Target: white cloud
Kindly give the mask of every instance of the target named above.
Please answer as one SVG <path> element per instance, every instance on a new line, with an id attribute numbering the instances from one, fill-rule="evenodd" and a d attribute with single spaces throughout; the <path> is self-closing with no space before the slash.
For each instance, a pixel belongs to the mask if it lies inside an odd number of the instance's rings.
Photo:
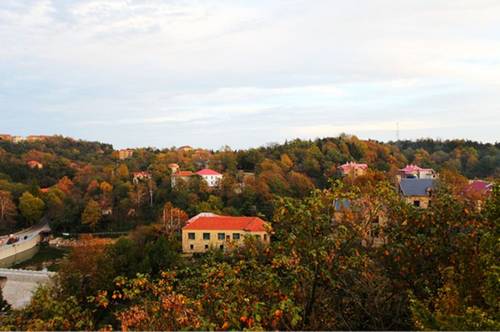
<path id="1" fill-rule="evenodd" d="M 214 125 L 232 126 L 236 132 L 252 122 L 255 128 L 265 128 L 256 144 L 266 142 L 283 133 L 320 136 L 334 131 L 369 132 L 378 137 L 380 130 L 391 131 L 396 120 L 408 122 L 409 127 L 423 135 L 438 129 L 431 122 L 446 123 L 447 117 L 467 118 L 478 137 L 494 140 L 499 136 L 493 129 L 482 130 L 482 121 L 498 122 L 500 101 L 500 38 L 497 33 L 500 2 L 487 0 L 446 2 L 426 0 L 395 1 L 383 0 L 346 2 L 329 0 L 309 1 L 212 1 L 52 0 L 0 1 L 0 113 L 8 109 L 13 118 L 3 122 L 14 127 L 18 122 L 34 128 L 44 124 L 20 120 L 42 112 L 67 123 L 89 124 L 106 131 L 116 143 L 122 141 L 123 129 L 133 126 L 169 126 L 170 131 L 189 130 L 189 122 L 197 122 L 191 130 L 209 129 L 213 134 L 225 130 Z M 450 133 L 455 127 L 458 135 L 476 135 L 464 130 L 462 122 L 450 121 L 445 126 Z M 155 142 L 162 140 L 160 130 L 155 137 L 147 136 Z"/>

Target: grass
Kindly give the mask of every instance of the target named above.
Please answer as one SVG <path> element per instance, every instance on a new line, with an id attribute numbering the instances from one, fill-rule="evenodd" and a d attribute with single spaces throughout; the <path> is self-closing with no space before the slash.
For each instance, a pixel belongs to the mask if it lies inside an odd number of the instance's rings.
<path id="1" fill-rule="evenodd" d="M 46 268 L 50 271 L 57 271 L 59 266 L 60 261 L 69 251 L 68 249 L 58 248 L 42 244 L 37 254 L 30 259 L 21 263 L 15 265 L 13 268 L 24 269 L 37 270 L 41 270 Z"/>

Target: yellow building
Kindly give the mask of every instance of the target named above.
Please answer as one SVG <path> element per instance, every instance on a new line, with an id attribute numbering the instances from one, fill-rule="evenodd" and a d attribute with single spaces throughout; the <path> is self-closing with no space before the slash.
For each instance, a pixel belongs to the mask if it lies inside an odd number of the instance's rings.
<path id="1" fill-rule="evenodd" d="M 238 246 L 244 243 L 243 239 L 248 236 L 252 236 L 258 239 L 264 243 L 270 243 L 270 238 L 268 225 L 261 219 L 257 217 L 244 217 L 222 216 L 210 213 L 202 213 L 190 219 L 182 230 L 182 245 L 184 253 L 202 253 L 212 249 L 219 249 L 224 250 L 231 246 Z"/>

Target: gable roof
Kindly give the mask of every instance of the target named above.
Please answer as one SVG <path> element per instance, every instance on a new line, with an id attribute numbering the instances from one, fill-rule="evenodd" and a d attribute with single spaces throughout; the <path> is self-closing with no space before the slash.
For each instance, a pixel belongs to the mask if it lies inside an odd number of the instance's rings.
<path id="1" fill-rule="evenodd" d="M 491 191 L 493 187 L 491 183 L 485 181 L 479 180 L 473 180 L 465 187 L 464 192 L 467 193 L 487 193 Z"/>
<path id="2" fill-rule="evenodd" d="M 266 231 L 265 227 L 266 223 L 258 217 L 244 217 L 224 216 L 208 213 L 202 213 L 189 220 L 183 230 L 234 230 L 254 232 L 259 232 Z"/>
<path id="3" fill-rule="evenodd" d="M 211 169 L 205 168 L 207 169 L 203 169 L 197 172 L 196 173 L 196 174 L 201 176 L 206 175 L 223 175 Z"/>
<path id="4" fill-rule="evenodd" d="M 405 166 L 405 168 L 399 170 L 405 173 L 405 174 L 409 174 L 421 172 L 432 172 L 433 170 L 429 168 L 422 168 L 418 166 L 413 164 L 410 164 Z"/>
<path id="5" fill-rule="evenodd" d="M 403 178 L 399 184 L 400 190 L 404 196 L 428 196 L 428 191 L 434 189 L 436 183 L 434 179 L 429 179 L 407 178 Z"/>

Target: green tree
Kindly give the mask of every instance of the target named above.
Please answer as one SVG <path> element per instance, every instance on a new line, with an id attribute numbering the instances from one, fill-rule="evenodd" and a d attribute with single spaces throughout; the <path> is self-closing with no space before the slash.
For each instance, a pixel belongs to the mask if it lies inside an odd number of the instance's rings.
<path id="1" fill-rule="evenodd" d="M 19 208 L 23 216 L 31 225 L 38 222 L 42 218 L 45 206 L 45 203 L 39 198 L 34 196 L 29 192 L 24 192 L 20 198 Z"/>
<path id="2" fill-rule="evenodd" d="M 91 199 L 92 200 L 89 200 L 82 214 L 82 223 L 88 225 L 94 230 L 96 229 L 97 225 L 100 220 L 102 216 L 102 211 L 100 205 L 95 201 Z"/>

